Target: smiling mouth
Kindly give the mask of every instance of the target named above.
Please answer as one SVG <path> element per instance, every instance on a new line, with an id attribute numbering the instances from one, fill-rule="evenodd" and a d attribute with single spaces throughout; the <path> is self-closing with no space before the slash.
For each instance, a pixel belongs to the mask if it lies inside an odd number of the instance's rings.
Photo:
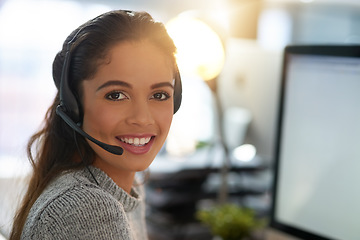
<path id="1" fill-rule="evenodd" d="M 123 137 L 125 138 L 119 138 L 120 142 L 121 140 L 122 142 L 133 146 L 140 147 L 144 146 L 149 143 L 152 138 L 152 137 L 133 138 L 129 138 Z"/>

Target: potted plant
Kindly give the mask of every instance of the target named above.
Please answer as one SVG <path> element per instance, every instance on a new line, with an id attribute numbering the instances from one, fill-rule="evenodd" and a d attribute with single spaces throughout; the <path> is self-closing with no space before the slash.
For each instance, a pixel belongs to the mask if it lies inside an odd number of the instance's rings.
<path id="1" fill-rule="evenodd" d="M 252 209 L 244 208 L 238 206 L 234 204 L 224 204 L 205 210 L 198 210 L 196 213 L 196 217 L 199 221 L 203 223 L 209 227 L 213 235 L 223 240 L 237 240 L 250 239 L 253 232 L 265 226 L 266 224 L 265 220 L 256 218 L 255 213 Z"/>

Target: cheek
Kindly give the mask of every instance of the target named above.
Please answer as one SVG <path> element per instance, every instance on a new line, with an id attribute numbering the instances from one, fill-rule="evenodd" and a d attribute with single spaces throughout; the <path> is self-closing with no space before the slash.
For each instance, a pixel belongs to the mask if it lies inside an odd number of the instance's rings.
<path id="1" fill-rule="evenodd" d="M 172 122 L 173 116 L 173 111 L 168 109 L 164 109 L 163 111 L 159 111 L 156 115 L 157 117 L 157 121 L 163 133 L 166 135 L 168 134 Z"/>
<path id="2" fill-rule="evenodd" d="M 114 111 L 110 111 L 110 109 L 103 106 L 98 106 L 95 104 L 90 104 L 91 107 L 85 108 L 84 111 L 84 115 L 83 126 L 84 130 L 87 130 L 91 132 L 99 132 L 100 129 L 107 130 L 105 129 L 111 127 L 115 124 Z M 98 127 L 101 126 L 101 128 Z"/>

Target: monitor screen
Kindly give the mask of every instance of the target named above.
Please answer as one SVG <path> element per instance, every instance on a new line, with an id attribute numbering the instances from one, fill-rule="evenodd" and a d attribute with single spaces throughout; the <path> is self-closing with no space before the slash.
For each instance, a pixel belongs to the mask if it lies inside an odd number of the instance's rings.
<path id="1" fill-rule="evenodd" d="M 360 46 L 290 46 L 285 49 L 276 146 L 275 171 L 272 200 L 271 227 L 304 239 L 325 239 L 356 240 L 360 239 L 360 229 L 359 225 L 360 211 L 360 62 Z"/>

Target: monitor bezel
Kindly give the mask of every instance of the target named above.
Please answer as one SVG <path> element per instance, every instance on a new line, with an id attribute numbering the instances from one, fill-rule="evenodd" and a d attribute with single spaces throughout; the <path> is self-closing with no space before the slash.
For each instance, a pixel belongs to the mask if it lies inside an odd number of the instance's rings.
<path id="1" fill-rule="evenodd" d="M 273 171 L 274 175 L 272 185 L 270 220 L 269 227 L 300 239 L 327 240 L 334 240 L 334 239 L 296 227 L 280 221 L 276 215 L 276 206 L 279 177 L 280 158 L 282 127 L 285 100 L 286 82 L 286 77 L 289 58 L 290 55 L 300 55 L 323 56 L 346 57 L 360 58 L 360 45 L 291 45 L 284 48 L 282 68 L 280 92 L 277 118 L 277 127 L 275 141 L 274 163 Z"/>

